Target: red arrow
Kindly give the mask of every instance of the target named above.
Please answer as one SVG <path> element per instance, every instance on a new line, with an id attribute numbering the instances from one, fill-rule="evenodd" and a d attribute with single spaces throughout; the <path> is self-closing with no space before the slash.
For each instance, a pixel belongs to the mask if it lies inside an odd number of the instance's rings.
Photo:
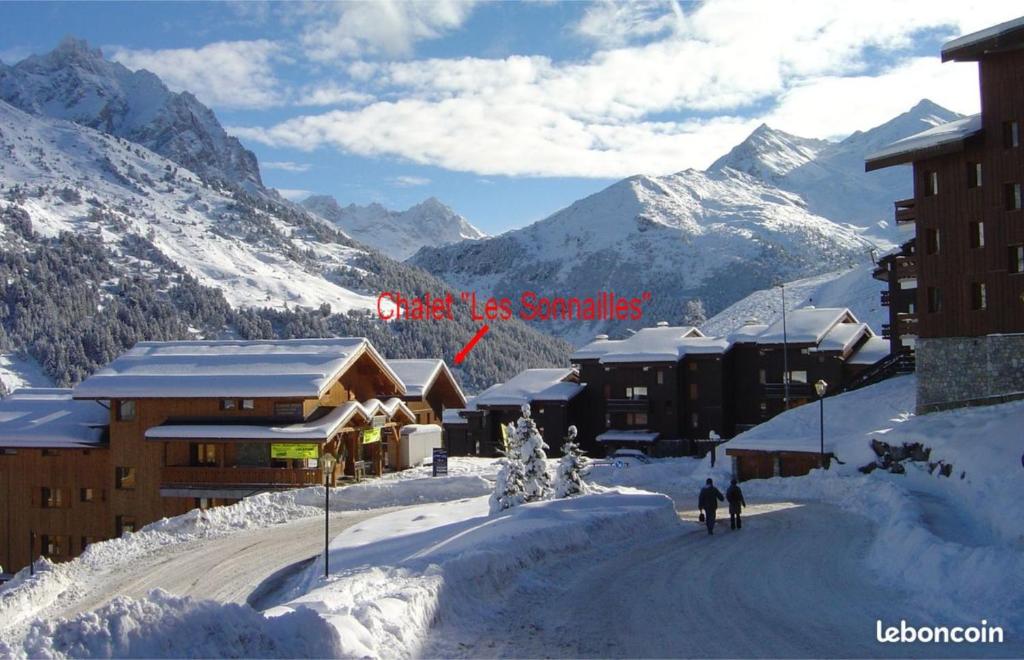
<path id="1" fill-rule="evenodd" d="M 474 348 L 477 343 L 489 330 L 489 325 L 484 324 L 459 352 L 456 355 L 454 359 L 455 364 L 461 364 L 470 351 Z"/>

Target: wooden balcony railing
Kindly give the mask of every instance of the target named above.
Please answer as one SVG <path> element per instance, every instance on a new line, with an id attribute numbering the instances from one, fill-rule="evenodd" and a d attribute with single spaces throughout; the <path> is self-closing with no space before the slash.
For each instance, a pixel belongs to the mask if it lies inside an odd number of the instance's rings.
<path id="1" fill-rule="evenodd" d="M 891 301 L 891 294 L 889 290 L 882 290 L 880 293 L 880 298 L 881 306 L 888 307 Z"/>
<path id="2" fill-rule="evenodd" d="M 895 220 L 897 224 L 911 223 L 916 221 L 916 216 L 915 201 L 912 197 L 911 199 L 900 200 L 895 202 Z"/>
<path id="3" fill-rule="evenodd" d="M 790 382 L 789 387 L 789 396 L 791 399 L 796 398 L 816 398 L 816 394 L 812 385 L 805 383 Z M 761 385 L 764 398 L 771 399 L 781 399 L 785 398 L 785 385 L 781 383 L 768 383 Z"/>
<path id="4" fill-rule="evenodd" d="M 650 399 L 613 398 L 606 399 L 606 408 L 608 412 L 649 412 L 650 408 Z"/>
<path id="5" fill-rule="evenodd" d="M 893 270 L 897 280 L 904 279 L 916 279 L 918 274 L 917 267 L 916 258 L 912 257 L 905 257 L 901 256 L 896 258 L 894 262 L 894 266 Z"/>
<path id="6" fill-rule="evenodd" d="M 193 486 L 204 485 L 279 486 L 305 486 L 323 484 L 323 474 L 320 468 L 295 468 L 217 467 L 167 466 L 161 469 L 161 485 Z"/>

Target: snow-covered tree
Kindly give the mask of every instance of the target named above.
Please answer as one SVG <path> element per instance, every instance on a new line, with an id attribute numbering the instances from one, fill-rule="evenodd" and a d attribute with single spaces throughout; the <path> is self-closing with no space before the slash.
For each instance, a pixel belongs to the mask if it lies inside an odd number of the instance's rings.
<path id="1" fill-rule="evenodd" d="M 518 448 L 524 471 L 526 501 L 535 501 L 544 499 L 551 494 L 551 487 L 550 478 L 547 471 L 547 458 L 545 450 L 549 448 L 544 441 L 531 417 L 529 404 L 522 404 L 522 415 L 517 421 L 514 435 L 514 443 Z"/>
<path id="2" fill-rule="evenodd" d="M 702 299 L 690 299 L 685 305 L 683 315 L 683 325 L 699 327 L 703 325 L 707 320 L 706 313 Z"/>
<path id="3" fill-rule="evenodd" d="M 524 467 L 520 457 L 520 447 L 514 426 L 510 423 L 507 427 L 507 447 L 500 462 L 500 466 L 495 485 L 495 489 L 490 498 L 490 513 L 494 514 L 526 502 Z"/>
<path id="4" fill-rule="evenodd" d="M 568 435 L 562 447 L 563 456 L 558 463 L 555 480 L 555 498 L 564 498 L 586 493 L 589 489 L 582 477 L 582 472 L 586 466 L 587 460 L 579 446 L 576 442 L 577 430 L 574 425 L 568 428 Z"/>

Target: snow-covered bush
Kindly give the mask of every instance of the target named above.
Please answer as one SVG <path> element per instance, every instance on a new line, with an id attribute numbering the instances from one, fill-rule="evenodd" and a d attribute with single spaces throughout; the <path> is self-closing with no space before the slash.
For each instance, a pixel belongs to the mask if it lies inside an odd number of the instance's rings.
<path id="1" fill-rule="evenodd" d="M 515 444 L 518 445 L 524 471 L 526 501 L 535 501 L 544 499 L 550 496 L 552 491 L 549 475 L 547 471 L 547 458 L 545 450 L 549 448 L 543 439 L 530 415 L 530 408 L 528 404 L 522 404 L 522 416 L 518 419 L 515 430 Z"/>
<path id="2" fill-rule="evenodd" d="M 496 478 L 495 489 L 490 498 L 490 511 L 492 515 L 521 504 L 525 502 L 525 480 L 522 462 L 514 455 L 510 454 L 500 460 L 501 466 Z"/>
<path id="3" fill-rule="evenodd" d="M 582 477 L 582 472 L 586 466 L 587 460 L 579 446 L 576 442 L 577 430 L 574 425 L 568 428 L 568 435 L 562 447 L 563 456 L 559 461 L 557 468 L 554 487 L 556 498 L 564 498 L 586 493 L 589 489 Z"/>

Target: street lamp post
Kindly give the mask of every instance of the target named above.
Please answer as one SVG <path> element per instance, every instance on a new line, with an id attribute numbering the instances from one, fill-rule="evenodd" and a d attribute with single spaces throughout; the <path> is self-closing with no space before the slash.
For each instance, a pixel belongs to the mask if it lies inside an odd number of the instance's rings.
<path id="1" fill-rule="evenodd" d="M 783 364 L 784 410 L 788 410 L 790 397 L 790 374 L 788 368 L 788 340 L 786 310 L 785 291 L 785 282 L 779 284 L 782 301 L 783 346 Z"/>
<path id="2" fill-rule="evenodd" d="M 325 572 L 324 573 L 325 578 L 329 576 L 329 542 L 330 538 L 329 531 L 329 504 L 330 478 L 332 473 L 335 460 L 332 455 L 324 450 L 322 459 L 324 475 L 325 497 L 324 555 Z"/>
<path id="3" fill-rule="evenodd" d="M 823 404 L 824 398 L 828 385 L 826 381 L 819 379 L 814 386 L 816 392 L 819 398 L 820 442 L 820 463 L 821 467 L 825 467 L 824 436 L 824 411 Z"/>

